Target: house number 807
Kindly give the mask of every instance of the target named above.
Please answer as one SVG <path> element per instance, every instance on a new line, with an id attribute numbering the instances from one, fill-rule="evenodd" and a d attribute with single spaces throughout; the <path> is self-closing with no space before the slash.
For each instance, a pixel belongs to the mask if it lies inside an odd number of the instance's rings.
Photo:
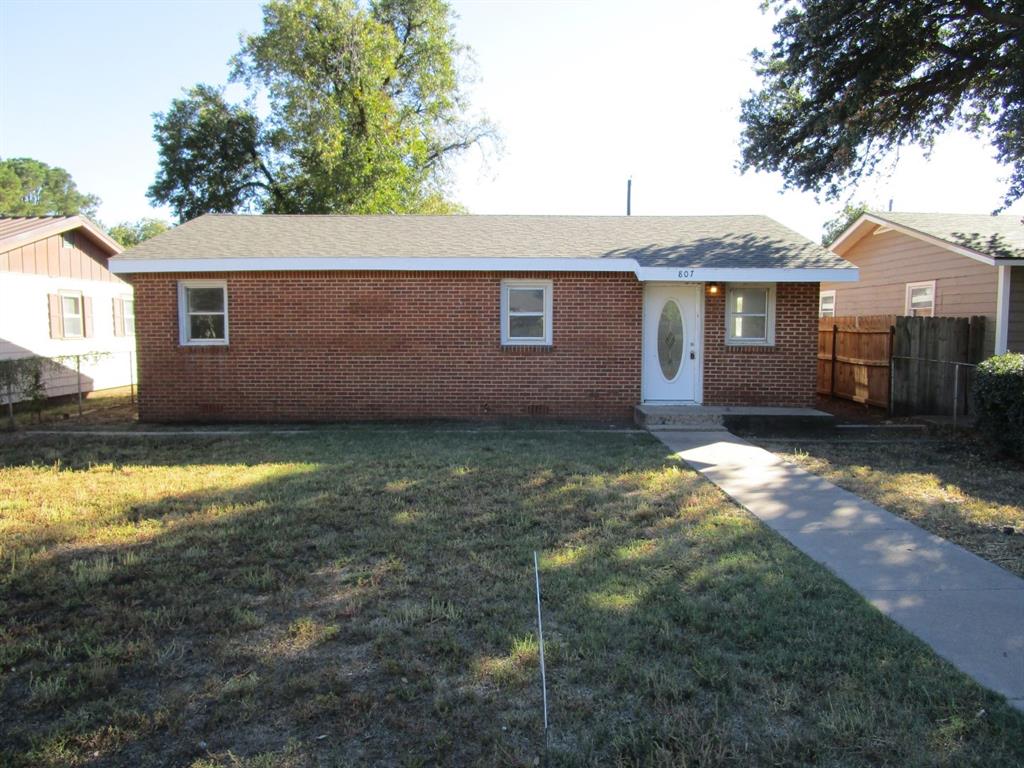
<path id="1" fill-rule="evenodd" d="M 695 270 L 691 269 L 686 270 L 678 270 L 678 277 L 686 279 L 687 278 L 691 278 L 694 276 Z"/>

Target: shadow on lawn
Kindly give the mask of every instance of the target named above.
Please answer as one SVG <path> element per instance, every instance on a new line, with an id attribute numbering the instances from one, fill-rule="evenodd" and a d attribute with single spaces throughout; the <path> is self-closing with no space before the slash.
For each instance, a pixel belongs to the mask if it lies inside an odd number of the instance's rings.
<path id="1" fill-rule="evenodd" d="M 189 474 L 209 465 L 229 465 L 234 480 L 216 489 L 189 490 L 119 507 L 113 523 L 138 526 L 141 542 L 125 545 L 51 549 L 0 582 L 4 661 L 0 742 L 10 763 L 106 765 L 186 764 L 209 753 L 219 760 L 269 753 L 284 763 L 521 765 L 533 761 L 540 743 L 531 551 L 542 551 L 556 763 L 649 762 L 810 761 L 857 753 L 864 762 L 907 762 L 925 742 L 956 756 L 1013 753 L 992 724 L 1014 723 L 995 698 L 959 681 L 945 665 L 689 472 L 678 470 L 647 437 L 483 435 L 379 435 L 357 430 L 313 437 L 127 444 L 56 440 L 0 450 L 7 466 L 55 462 L 70 469 L 164 467 Z M 944 719 L 986 707 L 991 719 L 949 735 Z M 923 702 L 915 692 L 928 683 L 944 694 Z"/>

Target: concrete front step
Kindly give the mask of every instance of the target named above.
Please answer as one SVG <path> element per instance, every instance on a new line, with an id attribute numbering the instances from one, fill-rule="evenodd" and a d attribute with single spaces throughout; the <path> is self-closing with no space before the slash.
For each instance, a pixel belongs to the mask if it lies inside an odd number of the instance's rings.
<path id="1" fill-rule="evenodd" d="M 638 425 L 654 431 L 670 430 L 685 431 L 719 431 L 736 430 L 749 432 L 812 431 L 831 431 L 835 425 L 835 418 L 830 414 L 810 408 L 738 406 L 669 405 L 641 404 L 634 407 L 634 418 Z"/>

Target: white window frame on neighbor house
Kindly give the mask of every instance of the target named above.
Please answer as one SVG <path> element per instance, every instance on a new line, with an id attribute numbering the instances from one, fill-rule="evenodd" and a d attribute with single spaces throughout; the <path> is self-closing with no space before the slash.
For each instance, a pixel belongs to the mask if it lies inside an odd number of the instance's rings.
<path id="1" fill-rule="evenodd" d="M 819 295 L 819 318 L 824 317 L 836 317 L 836 290 L 828 290 L 826 291 L 821 291 Z M 824 305 L 825 299 L 831 299 L 830 304 L 831 306 L 826 309 Z"/>
<path id="2" fill-rule="evenodd" d="M 73 230 L 62 233 L 62 240 L 61 245 L 62 249 L 73 249 L 76 244 L 76 234 Z"/>
<path id="3" fill-rule="evenodd" d="M 552 331 L 553 285 L 551 280 L 508 279 L 501 281 L 501 344 L 507 346 L 550 346 L 552 342 Z M 510 290 L 522 289 L 543 290 L 543 312 L 510 312 Z M 539 316 L 543 317 L 544 334 L 542 338 L 534 337 L 515 337 L 511 335 L 511 319 L 515 316 Z"/>
<path id="4" fill-rule="evenodd" d="M 83 293 L 79 291 L 74 291 L 62 290 L 57 292 L 60 305 L 61 329 L 61 338 L 70 339 L 78 339 L 85 338 L 85 305 Z M 69 334 L 67 330 L 67 319 L 70 318 L 77 318 L 81 332 L 76 334 Z M 78 309 L 77 314 L 66 312 L 64 302 L 65 298 L 72 298 L 76 300 Z"/>
<path id="5" fill-rule="evenodd" d="M 135 336 L 135 324 L 134 299 L 132 295 L 126 295 L 121 297 L 122 328 L 125 336 Z"/>
<path id="6" fill-rule="evenodd" d="M 219 346 L 228 345 L 229 339 L 228 294 L 226 280 L 184 280 L 178 282 L 178 304 L 180 345 L 185 346 Z M 188 307 L 188 291 L 192 288 L 221 288 L 223 296 L 223 313 L 204 312 L 190 313 Z M 223 314 L 224 320 L 224 339 L 190 339 L 190 318 L 192 314 L 212 315 Z"/>
<path id="7" fill-rule="evenodd" d="M 910 283 L 906 283 L 905 294 L 905 315 L 914 317 L 911 302 L 912 291 L 916 289 L 927 288 L 931 290 L 931 307 L 930 305 L 931 314 L 925 316 L 935 316 L 936 302 L 936 283 L 933 279 L 932 281 L 925 281 Z"/>
<path id="8" fill-rule="evenodd" d="M 733 346 L 774 346 L 775 340 L 775 301 L 776 287 L 774 283 L 736 283 L 727 285 L 726 292 L 726 344 Z M 765 312 L 733 312 L 733 297 L 736 291 L 741 289 L 762 289 L 766 291 L 766 303 Z M 737 317 L 765 317 L 765 337 L 738 337 L 733 335 L 733 320 Z"/>

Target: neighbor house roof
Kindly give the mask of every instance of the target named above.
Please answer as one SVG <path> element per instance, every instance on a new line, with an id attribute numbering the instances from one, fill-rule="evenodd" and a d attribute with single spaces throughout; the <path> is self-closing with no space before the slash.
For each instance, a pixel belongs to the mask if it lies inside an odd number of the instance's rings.
<path id="1" fill-rule="evenodd" d="M 80 215 L 66 216 L 14 217 L 0 217 L 0 253 L 7 252 L 36 241 L 69 231 L 81 229 L 95 242 L 111 254 L 121 253 L 122 247 L 87 217 Z"/>
<path id="2" fill-rule="evenodd" d="M 910 236 L 932 241 L 949 249 L 991 264 L 1001 261 L 1024 259 L 1024 223 L 1020 214 L 1003 215 L 930 213 L 870 212 L 861 216 L 842 233 L 831 246 L 834 251 L 842 255 L 863 236 L 882 227 L 894 229 Z"/>
<path id="3" fill-rule="evenodd" d="M 624 217 L 574 216 L 264 215 L 260 216 L 207 214 L 141 244 L 112 261 L 114 272 L 163 271 L 213 269 L 407 268 L 411 269 L 502 268 L 545 268 L 539 261 L 550 262 L 552 269 L 570 269 L 610 271 L 634 271 L 639 268 L 672 269 L 803 269 L 851 271 L 853 266 L 809 240 L 765 216 Z"/>

